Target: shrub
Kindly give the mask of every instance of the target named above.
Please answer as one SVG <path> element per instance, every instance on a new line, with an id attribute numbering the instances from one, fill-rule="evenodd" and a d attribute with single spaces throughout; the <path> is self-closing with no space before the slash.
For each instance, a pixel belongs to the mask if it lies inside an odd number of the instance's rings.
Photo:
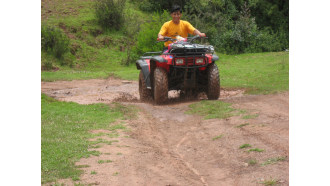
<path id="1" fill-rule="evenodd" d="M 55 27 L 43 25 L 41 29 L 41 47 L 43 51 L 53 54 L 56 58 L 61 59 L 62 59 L 65 53 L 69 51 L 69 47 L 70 41 L 68 37 L 63 33 L 61 29 Z"/>
<path id="2" fill-rule="evenodd" d="M 236 21 L 226 18 L 224 20 L 222 26 L 218 27 L 217 32 L 213 32 L 211 40 L 211 44 L 215 45 L 217 51 L 224 53 L 232 54 L 243 53 L 250 53 L 270 51 L 277 51 L 282 50 L 283 46 L 277 34 L 275 34 L 270 31 L 265 29 L 261 30 L 258 28 L 256 23 L 255 18 L 251 17 L 249 9 L 246 4 L 242 8 L 242 10 Z"/>
<path id="3" fill-rule="evenodd" d="M 43 68 L 44 66 L 44 70 L 52 70 L 53 68 L 53 66 L 52 61 L 47 61 L 49 60 L 45 61 Z"/>
<path id="4" fill-rule="evenodd" d="M 224 31 L 223 32 L 219 32 L 215 35 L 214 42 L 219 51 L 227 53 L 242 53 L 249 48 L 250 50 L 255 49 L 256 42 L 255 40 L 257 37 L 259 33 L 258 34 L 257 26 L 253 18 L 244 17 L 240 17 L 240 19 L 236 21 L 233 27 L 233 28 L 224 29 Z"/>
<path id="5" fill-rule="evenodd" d="M 53 64 L 55 59 L 56 58 L 52 57 L 46 53 L 41 53 L 41 70 L 53 70 L 54 66 Z"/>
<path id="6" fill-rule="evenodd" d="M 135 60 L 139 58 L 139 56 L 146 52 L 156 51 L 160 51 L 163 49 L 164 43 L 162 42 L 157 43 L 156 40 L 161 27 L 165 22 L 170 20 L 168 11 L 164 11 L 163 14 L 157 14 L 153 16 L 152 16 L 151 20 L 148 21 L 141 25 L 140 31 L 139 32 L 137 36 L 137 40 L 136 44 L 132 49 L 130 55 L 130 62 L 134 64 Z"/>
<path id="7" fill-rule="evenodd" d="M 108 29 L 112 29 L 119 30 L 122 26 L 124 21 L 124 17 L 123 12 L 125 6 L 126 0 L 97 0 L 95 3 L 95 11 L 98 22 L 103 28 Z"/>
<path id="8" fill-rule="evenodd" d="M 156 6 L 148 0 L 142 0 L 138 5 L 140 9 L 144 11 L 151 12 L 156 10 L 160 7 L 158 6 Z"/>
<path id="9" fill-rule="evenodd" d="M 165 0 L 140 0 L 139 7 L 141 10 L 149 12 L 161 11 L 165 10 L 169 10 L 172 6 L 173 4 L 177 4 L 179 5 L 183 8 L 186 3 L 190 1 L 184 0 L 171 0 L 173 1 Z"/>

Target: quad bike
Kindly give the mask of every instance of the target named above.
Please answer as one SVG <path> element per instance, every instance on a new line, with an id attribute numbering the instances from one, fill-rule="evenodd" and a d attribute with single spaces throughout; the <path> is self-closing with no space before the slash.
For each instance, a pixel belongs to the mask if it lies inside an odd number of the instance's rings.
<path id="1" fill-rule="evenodd" d="M 165 37 L 163 41 L 172 41 L 173 43 L 169 44 L 167 50 L 163 52 L 147 52 L 136 61 L 136 66 L 139 71 L 140 69 L 139 80 L 139 88 L 140 100 L 143 101 L 153 98 L 156 104 L 164 104 L 168 99 L 168 91 L 173 90 L 177 90 L 181 93 L 185 93 L 192 92 L 192 94 L 196 95 L 201 92 L 205 92 L 208 98 L 208 99 L 215 100 L 219 98 L 220 94 L 220 83 L 218 67 L 214 62 L 220 58 L 214 54 L 214 48 L 210 45 L 203 45 L 194 43 L 192 42 L 196 39 L 201 37 L 197 35 L 196 36 L 187 38 L 173 39 L 170 37 Z"/>

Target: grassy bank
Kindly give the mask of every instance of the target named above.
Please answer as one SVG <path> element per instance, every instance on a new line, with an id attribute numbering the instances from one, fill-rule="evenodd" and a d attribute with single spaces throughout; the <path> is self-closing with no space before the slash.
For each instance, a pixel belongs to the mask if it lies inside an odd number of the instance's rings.
<path id="1" fill-rule="evenodd" d="M 221 84 L 221 88 L 243 88 L 247 89 L 247 93 L 254 94 L 264 94 L 280 92 L 289 90 L 289 52 L 276 52 L 274 53 L 258 53 L 252 54 L 230 55 L 219 55 L 220 59 L 217 63 L 219 67 Z"/>
<path id="2" fill-rule="evenodd" d="M 117 66 L 113 66 L 108 68 L 108 70 L 105 66 L 104 69 L 99 71 L 95 70 L 83 69 L 75 70 L 77 69 L 62 69 L 55 72 L 47 71 L 43 71 L 41 74 L 41 81 L 52 81 L 65 80 L 69 81 L 72 80 L 91 79 L 106 78 L 110 76 L 128 80 L 137 80 L 138 78 L 139 71 L 137 70 L 135 65 L 131 65 L 127 67 L 126 67 L 118 65 Z"/>
<path id="3" fill-rule="evenodd" d="M 134 64 L 127 66 L 122 64 L 126 64 L 128 47 L 127 40 L 126 28 L 129 30 L 131 22 L 141 22 L 147 20 L 145 14 L 139 10 L 129 1 L 127 1 L 124 12 L 128 19 L 123 26 L 125 28 L 118 31 L 114 30 L 109 30 L 101 28 L 97 23 L 97 19 L 95 14 L 94 1 L 86 0 L 82 1 L 66 0 L 53 0 L 49 1 L 42 1 L 42 6 L 41 10 L 42 18 L 42 26 L 53 27 L 59 28 L 70 39 L 69 52 L 65 53 L 62 59 L 57 58 L 45 51 L 41 52 L 41 64 L 44 70 L 41 73 L 41 81 L 48 81 L 82 79 L 105 78 L 111 76 L 132 80 L 138 78 L 138 72 L 134 70 L 135 66 Z M 134 16 L 134 20 L 128 18 Z"/>
<path id="4" fill-rule="evenodd" d="M 104 104 L 81 105 L 71 102 L 61 102 L 42 94 L 41 99 L 42 99 L 41 106 L 42 107 L 41 118 L 41 173 L 42 183 L 50 182 L 62 178 L 71 178 L 78 181 L 81 171 L 75 167 L 74 163 L 83 157 L 87 157 L 91 155 L 98 155 L 99 151 L 90 151 L 87 149 L 96 144 L 87 140 L 94 136 L 89 132 L 90 130 L 101 129 L 109 130 L 113 131 L 124 128 L 124 126 L 118 126 L 111 124 L 118 119 L 125 119 L 124 117 L 130 116 L 134 117 L 135 109 L 131 109 L 119 104 L 112 104 L 111 106 Z"/>

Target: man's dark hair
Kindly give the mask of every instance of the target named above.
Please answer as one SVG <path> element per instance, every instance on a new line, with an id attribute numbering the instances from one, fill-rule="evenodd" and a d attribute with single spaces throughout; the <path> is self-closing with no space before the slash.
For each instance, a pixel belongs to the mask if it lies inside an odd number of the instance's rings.
<path id="1" fill-rule="evenodd" d="M 178 11 L 180 11 L 181 14 L 182 12 L 181 7 L 178 5 L 173 5 L 171 9 L 171 13 Z"/>

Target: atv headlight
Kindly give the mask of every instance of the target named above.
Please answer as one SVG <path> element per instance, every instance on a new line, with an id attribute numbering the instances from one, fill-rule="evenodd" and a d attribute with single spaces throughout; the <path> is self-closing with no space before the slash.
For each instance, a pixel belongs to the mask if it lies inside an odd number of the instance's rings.
<path id="1" fill-rule="evenodd" d="M 175 62 L 176 60 L 176 64 L 183 64 L 184 60 L 182 59 L 176 59 Z"/>
<path id="2" fill-rule="evenodd" d="M 208 49 L 209 54 L 210 53 L 214 53 L 214 48 L 211 44 Z"/>
<path id="3" fill-rule="evenodd" d="M 203 64 L 204 61 L 203 58 L 197 58 L 196 60 L 196 64 Z"/>

